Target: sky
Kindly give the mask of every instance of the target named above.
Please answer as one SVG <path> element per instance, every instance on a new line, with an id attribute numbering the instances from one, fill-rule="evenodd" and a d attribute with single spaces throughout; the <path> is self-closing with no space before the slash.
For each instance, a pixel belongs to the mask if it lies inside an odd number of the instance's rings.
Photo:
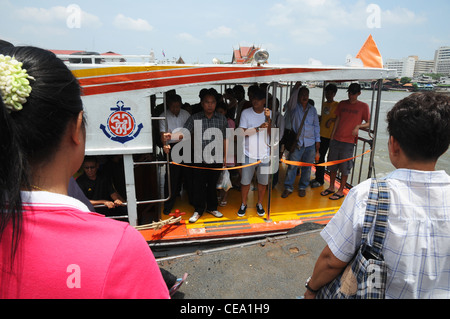
<path id="1" fill-rule="evenodd" d="M 225 1 L 199 0 L 182 1 L 178 0 L 131 0 L 127 1 L 77 0 L 0 0 L 0 38 L 16 45 L 31 45 L 49 49 L 94 51 L 101 53 L 111 51 L 122 54 L 148 55 L 152 49 L 157 59 L 182 57 L 186 63 L 211 63 L 214 57 L 226 63 L 231 61 L 234 48 L 254 45 L 268 50 L 271 64 L 291 64 L 344 65 L 348 55 L 355 57 L 368 37 L 372 35 L 384 59 L 399 58 L 415 55 L 424 60 L 432 60 L 437 49 L 442 46 L 450 46 L 450 0 L 421 1 L 417 0 L 369 0 L 271 0 L 245 1 L 229 0 Z"/>

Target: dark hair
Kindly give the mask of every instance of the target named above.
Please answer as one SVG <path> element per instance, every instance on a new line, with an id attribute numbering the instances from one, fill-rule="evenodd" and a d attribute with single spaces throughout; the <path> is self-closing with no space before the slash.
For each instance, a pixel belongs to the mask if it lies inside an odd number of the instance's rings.
<path id="1" fill-rule="evenodd" d="M 328 84 L 325 89 L 325 91 L 329 91 L 333 93 L 337 93 L 338 89 L 336 85 L 331 83 L 332 84 Z"/>
<path id="2" fill-rule="evenodd" d="M 298 95 L 299 98 L 301 94 L 305 92 L 309 95 L 310 91 L 306 86 L 302 86 L 299 90 Z"/>
<path id="3" fill-rule="evenodd" d="M 52 53 L 45 50 L 33 47 L 12 47 L 0 47 L 0 54 L 8 55 L 23 63 L 22 68 L 27 70 L 28 75 L 32 76 L 35 80 L 29 80 L 32 90 L 21 111 L 8 113 L 2 102 L 0 109 L 0 233 L 0 238 L 8 224 L 12 223 L 12 236 L 13 244 L 11 248 L 14 254 L 20 236 L 22 203 L 20 190 L 31 190 L 31 166 L 43 163 L 54 155 L 59 146 L 70 121 L 77 119 L 79 114 L 83 109 L 78 82 L 65 64 Z"/>
<path id="4" fill-rule="evenodd" d="M 254 90 L 254 94 L 253 98 L 259 100 L 267 99 L 266 98 L 266 92 L 262 89 L 257 89 L 259 90 Z"/>
<path id="5" fill-rule="evenodd" d="M 173 94 L 167 97 L 167 106 L 169 106 L 173 104 L 174 103 L 180 102 L 178 103 L 182 104 L 182 99 L 180 95 L 176 94 Z"/>
<path id="6" fill-rule="evenodd" d="M 201 101 L 202 103 L 207 96 L 211 96 L 215 98 L 216 102 L 217 102 L 218 98 L 217 100 L 217 91 L 215 89 L 211 88 L 210 89 L 206 89 L 203 93 L 201 97 Z"/>
<path id="7" fill-rule="evenodd" d="M 222 110 L 227 111 L 227 105 L 223 102 L 219 102 L 219 104 L 218 102 L 215 110 L 217 111 L 219 109 L 224 109 Z"/>
<path id="8" fill-rule="evenodd" d="M 397 103 L 387 115 L 388 129 L 389 134 L 396 139 L 408 158 L 412 160 L 426 162 L 435 161 L 448 150 L 450 143 L 450 97 L 443 94 L 439 94 L 431 92 L 425 93 L 415 93 Z"/>
<path id="9" fill-rule="evenodd" d="M 98 163 L 98 159 L 97 156 L 85 156 L 83 162 L 83 163 L 90 162 Z"/>

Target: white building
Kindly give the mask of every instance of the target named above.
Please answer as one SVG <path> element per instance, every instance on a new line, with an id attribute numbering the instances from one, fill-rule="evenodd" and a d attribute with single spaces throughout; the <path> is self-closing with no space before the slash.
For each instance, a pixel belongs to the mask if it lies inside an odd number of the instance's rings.
<path id="1" fill-rule="evenodd" d="M 435 73 L 435 61 L 433 60 L 417 60 L 415 66 L 414 77 L 417 77 L 423 74 L 428 74 Z"/>
<path id="2" fill-rule="evenodd" d="M 443 74 L 450 75 L 450 46 L 445 46 L 447 47 L 441 47 L 436 51 L 435 58 L 435 72 L 438 73 Z"/>
<path id="3" fill-rule="evenodd" d="M 389 69 L 393 69 L 397 70 L 399 77 L 408 77 L 412 78 L 414 75 L 415 68 L 416 62 L 419 58 L 416 56 L 410 56 L 410 57 L 399 59 L 388 59 L 385 64 L 385 67 Z"/>

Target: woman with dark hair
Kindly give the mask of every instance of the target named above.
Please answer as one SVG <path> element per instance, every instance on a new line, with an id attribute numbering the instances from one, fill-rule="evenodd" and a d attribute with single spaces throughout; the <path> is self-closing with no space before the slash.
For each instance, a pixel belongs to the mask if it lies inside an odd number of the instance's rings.
<path id="1" fill-rule="evenodd" d="M 77 200 L 67 196 L 69 180 L 82 164 L 85 146 L 85 124 L 79 84 L 66 65 L 51 52 L 33 47 L 2 47 L 0 51 L 0 149 L 0 269 L 0 298 L 168 298 L 168 291 L 153 255 L 141 235 L 128 224 L 111 220 L 90 212 L 86 206 Z"/>

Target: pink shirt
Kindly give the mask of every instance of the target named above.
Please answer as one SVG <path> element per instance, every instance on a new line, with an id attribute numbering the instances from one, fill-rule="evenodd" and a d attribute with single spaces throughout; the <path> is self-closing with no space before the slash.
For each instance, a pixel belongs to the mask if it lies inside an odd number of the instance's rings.
<path id="1" fill-rule="evenodd" d="M 169 293 L 153 254 L 141 234 L 128 224 L 112 220 L 88 211 L 87 207 L 76 199 L 58 194 L 43 192 L 22 192 L 24 205 L 23 226 L 12 274 L 10 268 L 11 226 L 4 231 L 0 246 L 0 268 L 3 270 L 0 275 L 0 298 L 11 298 L 82 299 L 148 298 L 165 299 L 169 298 Z"/>

